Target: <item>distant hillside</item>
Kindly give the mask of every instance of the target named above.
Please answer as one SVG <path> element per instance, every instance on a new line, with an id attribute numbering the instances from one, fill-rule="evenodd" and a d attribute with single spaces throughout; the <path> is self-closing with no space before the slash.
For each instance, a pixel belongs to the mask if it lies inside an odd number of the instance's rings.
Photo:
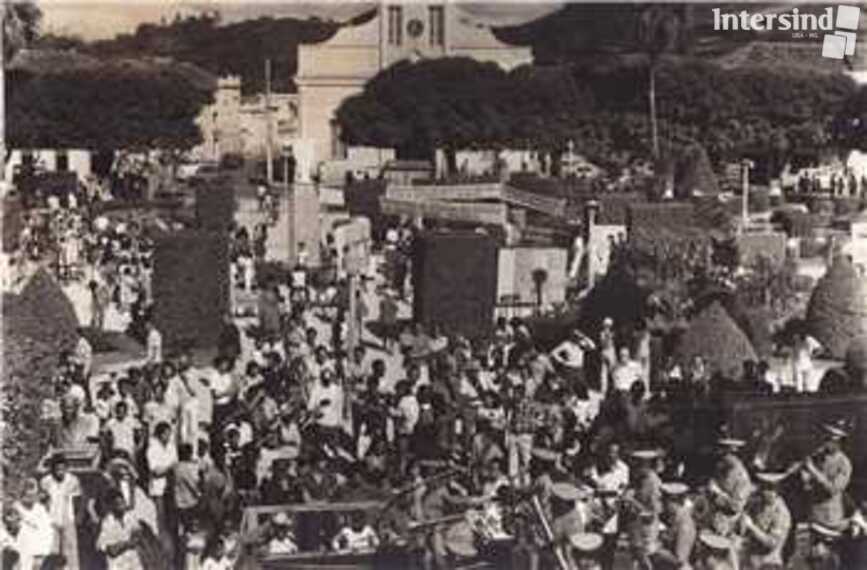
<path id="1" fill-rule="evenodd" d="M 606 65 L 610 59 L 638 61 L 645 58 L 637 38 L 640 15 L 647 5 L 630 3 L 569 3 L 560 11 L 523 25 L 495 30 L 495 34 L 504 42 L 532 46 L 536 62 L 543 64 L 568 62 L 591 66 Z M 821 44 L 819 40 L 796 39 L 792 32 L 719 31 L 714 29 L 713 8 L 719 8 L 724 14 L 744 10 L 744 4 L 729 3 L 669 5 L 670 12 L 680 20 L 680 32 L 674 36 L 669 54 L 675 52 L 686 57 L 715 61 L 726 67 L 782 67 L 832 73 L 841 72 L 845 67 L 839 62 L 821 57 Z M 750 13 L 785 13 L 791 11 L 795 3 L 749 3 Z M 820 14 L 829 7 L 825 3 L 798 3 L 800 13 Z"/>
<path id="2" fill-rule="evenodd" d="M 222 25 L 218 15 L 210 14 L 180 18 L 166 24 L 143 24 L 133 33 L 90 43 L 50 35 L 41 39 L 42 46 L 59 50 L 72 48 L 81 53 L 105 58 L 137 59 L 159 57 L 190 63 L 216 76 L 231 74 L 242 76 L 244 95 L 264 91 L 264 60 L 272 59 L 272 88 L 279 92 L 293 92 L 299 45 L 325 42 L 343 25 L 359 25 L 375 16 L 375 4 L 369 11 L 349 10 L 358 15 L 342 24 L 330 20 L 265 17 Z M 560 10 L 530 22 L 516 26 L 493 28 L 494 35 L 508 44 L 531 46 L 537 64 L 575 63 L 579 65 L 606 65 L 613 60 L 643 60 L 644 56 L 635 40 L 637 27 L 644 5 L 628 3 L 568 3 Z M 678 35 L 674 51 L 685 57 L 717 61 L 727 67 L 778 66 L 837 72 L 841 67 L 819 55 L 821 49 L 813 42 L 792 41 L 791 34 L 717 31 L 713 29 L 712 8 L 718 7 L 727 12 L 744 8 L 738 3 L 672 5 L 671 10 L 681 22 L 684 33 Z M 785 4 L 755 3 L 750 5 L 753 12 L 784 12 L 792 7 Z M 827 7 L 819 4 L 800 4 L 800 12 L 819 11 Z"/>
<path id="3" fill-rule="evenodd" d="M 139 57 L 152 56 L 172 58 L 176 61 L 191 63 L 216 75 L 241 75 L 245 95 L 264 91 L 264 60 L 272 59 L 272 90 L 280 92 L 293 92 L 295 88 L 292 78 L 297 70 L 297 47 L 301 44 L 322 42 L 333 36 L 339 28 L 338 24 L 314 20 L 303 21 L 289 18 L 280 19 L 262 18 L 221 26 L 216 18 L 206 15 L 180 20 L 167 25 L 147 24 L 140 25 L 135 33 L 121 35 L 111 40 L 104 40 L 86 44 L 83 48 L 84 52 L 105 57 Z"/>
<path id="4" fill-rule="evenodd" d="M 200 91 L 210 93 L 215 89 L 217 76 L 192 63 L 179 61 L 164 57 L 150 57 L 146 54 L 115 55 L 102 57 L 83 52 L 81 46 L 77 49 L 25 49 L 20 51 L 8 66 L 10 84 L 15 85 L 31 76 L 43 76 L 81 72 L 97 74 L 108 72 L 160 75 L 172 75 L 183 78 Z"/>

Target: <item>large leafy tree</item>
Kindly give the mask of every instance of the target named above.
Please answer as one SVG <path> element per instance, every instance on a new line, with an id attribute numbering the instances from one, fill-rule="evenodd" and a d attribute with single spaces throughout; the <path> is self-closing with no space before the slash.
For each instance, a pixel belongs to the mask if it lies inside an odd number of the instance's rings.
<path id="1" fill-rule="evenodd" d="M 339 28 L 338 24 L 324 21 L 266 17 L 238 22 L 221 23 L 218 13 L 206 12 L 162 24 L 141 24 L 133 34 L 124 34 L 112 39 L 95 42 L 83 48 L 88 52 L 102 56 L 125 57 L 160 56 L 191 63 L 218 75 L 236 74 L 242 78 L 242 87 L 245 93 L 258 93 L 264 90 L 264 59 L 272 60 L 272 88 L 276 91 L 290 91 L 295 88 L 292 80 L 297 70 L 297 45 L 321 42 L 330 38 Z"/>
<path id="2" fill-rule="evenodd" d="M 654 159 L 659 159 L 659 139 L 656 102 L 656 76 L 659 65 L 665 56 L 678 50 L 684 49 L 685 43 L 682 39 L 688 36 L 686 11 L 691 8 L 686 5 L 656 5 L 647 6 L 639 15 L 635 36 L 638 49 L 647 57 L 648 83 L 647 89 L 649 118 L 651 127 L 651 134 L 652 154 Z"/>
<path id="3" fill-rule="evenodd" d="M 8 138 L 11 146 L 18 148 L 83 148 L 99 150 L 187 149 L 200 142 L 201 136 L 195 120 L 202 106 L 211 100 L 212 92 L 208 85 L 195 82 L 180 68 L 133 61 L 97 62 L 93 65 L 42 73 L 17 69 L 8 82 Z"/>
<path id="4" fill-rule="evenodd" d="M 401 155 L 409 157 L 429 157 L 435 148 L 443 148 L 453 168 L 455 150 L 466 148 L 490 148 L 499 146 L 508 140 L 510 119 L 507 114 L 510 106 L 506 95 L 510 93 L 507 74 L 495 64 L 482 63 L 466 58 L 444 58 L 413 63 L 404 60 L 381 72 L 369 81 L 362 94 L 344 102 L 337 112 L 344 139 L 353 144 L 396 147 Z"/>
<path id="5" fill-rule="evenodd" d="M 38 37 L 43 13 L 35 3 L 28 1 L 7 1 L 3 3 L 2 21 L 4 68 L 11 61 L 17 51 L 29 45 Z"/>
<path id="6" fill-rule="evenodd" d="M 4 90 L 0 95 L 0 115 L 7 117 L 5 90 L 5 70 L 17 52 L 21 49 L 29 45 L 38 37 L 42 16 L 42 12 L 34 3 L 27 1 L 12 2 L 4 0 L 2 12 L 2 38 L 3 52 L 2 71 L 0 71 L 0 89 Z M 0 165 L 0 178 L 4 177 L 6 160 L 8 159 L 8 147 L 6 141 L 5 121 L 0 121 L 0 158 L 4 161 Z"/>

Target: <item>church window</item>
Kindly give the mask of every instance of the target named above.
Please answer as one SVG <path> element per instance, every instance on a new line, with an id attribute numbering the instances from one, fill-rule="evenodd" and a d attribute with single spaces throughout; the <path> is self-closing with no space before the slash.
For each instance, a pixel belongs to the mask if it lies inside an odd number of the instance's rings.
<path id="1" fill-rule="evenodd" d="M 402 7 L 398 6 L 388 6 L 388 43 L 392 45 L 402 45 L 403 17 Z"/>
<path id="2" fill-rule="evenodd" d="M 330 124 L 331 130 L 331 143 L 332 159 L 347 159 L 347 149 L 345 144 L 341 139 L 341 128 L 339 124 L 336 120 L 331 120 Z"/>
<path id="3" fill-rule="evenodd" d="M 429 14 L 430 46 L 440 46 L 444 45 L 444 29 L 445 25 L 444 10 L 444 6 L 429 6 Z"/>

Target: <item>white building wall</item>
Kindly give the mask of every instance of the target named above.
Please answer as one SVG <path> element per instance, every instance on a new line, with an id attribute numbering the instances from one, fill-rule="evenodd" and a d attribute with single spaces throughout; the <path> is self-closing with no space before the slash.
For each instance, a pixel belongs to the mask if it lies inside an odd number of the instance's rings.
<path id="1" fill-rule="evenodd" d="M 334 137 L 332 126 L 336 111 L 344 99 L 361 92 L 366 82 L 380 71 L 401 60 L 450 56 L 465 56 L 485 62 L 495 62 L 508 69 L 533 61 L 530 48 L 509 46 L 498 41 L 489 29 L 467 22 L 455 5 L 441 2 L 421 3 L 392 3 L 378 5 L 379 14 L 363 25 L 342 28 L 330 41 L 318 44 L 299 46 L 297 84 L 299 88 L 302 138 L 314 140 L 315 161 L 344 160 L 345 156 L 335 156 L 332 142 Z M 400 46 L 389 40 L 389 11 L 391 7 L 400 7 L 402 24 Z M 443 9 L 445 26 L 442 43 L 437 42 L 431 34 L 431 7 Z M 410 32 L 411 22 L 414 30 L 422 29 L 415 36 Z"/>
<path id="2" fill-rule="evenodd" d="M 57 168 L 57 149 L 49 149 L 23 150 L 17 149 L 12 151 L 6 164 L 5 175 L 5 180 L 11 180 L 15 169 L 23 164 L 23 157 L 25 152 L 31 152 L 39 167 L 45 171 L 54 172 Z M 68 160 L 68 170 L 75 172 L 78 176 L 79 180 L 83 180 L 92 174 L 92 155 L 91 151 L 80 149 L 66 149 Z"/>

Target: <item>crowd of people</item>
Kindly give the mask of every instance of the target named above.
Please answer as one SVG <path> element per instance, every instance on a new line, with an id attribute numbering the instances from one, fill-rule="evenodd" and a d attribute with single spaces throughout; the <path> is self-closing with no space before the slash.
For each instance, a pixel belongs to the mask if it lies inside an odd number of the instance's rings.
<path id="1" fill-rule="evenodd" d="M 232 244 L 236 286 L 261 295 L 255 326 L 243 330 L 233 315 L 226 315 L 214 360 L 204 365 L 188 352 L 169 352 L 150 316 L 153 299 L 150 289 L 152 241 L 138 224 L 80 217 L 73 208 L 58 208 L 56 220 L 75 220 L 76 255 L 92 293 L 92 328 L 102 329 L 109 311 L 128 316 L 147 345 L 147 359 L 106 372 L 93 368 L 93 348 L 83 333 L 73 351 L 61 353 L 53 383 L 54 396 L 43 403 L 43 419 L 51 431 L 52 449 L 41 478 L 26 480 L 20 499 L 3 507 L 3 568 L 77 568 L 102 559 L 110 569 L 152 568 L 158 560 L 174 568 L 214 570 L 229 568 L 248 555 L 283 556 L 306 552 L 365 553 L 392 548 L 407 553 L 407 566 L 427 569 L 450 568 L 482 555 L 516 568 L 613 569 L 623 563 L 638 568 L 769 570 L 787 567 L 797 522 L 810 523 L 811 567 L 843 570 L 864 567 L 865 499 L 848 495 L 853 466 L 844 449 L 850 425 L 825 424 L 826 441 L 816 453 L 792 465 L 775 464 L 726 432 L 715 415 L 720 386 L 699 357 L 690 363 L 670 363 L 654 375 L 647 326 L 604 319 L 599 331 L 573 330 L 553 348 L 545 347 L 522 319 L 499 319 L 487 340 L 472 340 L 397 319 L 407 295 L 413 235 L 409 227 L 389 229 L 384 242 L 384 284 L 378 291 L 379 321 L 370 335 L 365 295 L 349 287 L 345 270 L 335 270 L 337 314 L 316 311 L 321 294 L 309 277 L 304 251 L 285 283 L 257 283 L 253 261 L 262 259 L 267 233 L 237 231 Z M 387 506 L 380 512 L 296 512 L 291 506 L 372 501 Z M 85 481 L 71 471 L 71 451 L 99 459 L 98 481 Z M 759 393 L 773 392 L 767 370 L 745 365 L 743 388 Z M 245 510 L 282 505 L 252 535 L 245 529 Z M 339 267 L 340 253 L 325 244 L 325 259 Z M 793 496 L 787 486 L 795 475 L 803 481 Z M 48 234 L 61 244 L 65 230 Z"/>
<path id="2" fill-rule="evenodd" d="M 92 372 L 89 342 L 82 336 L 74 352 L 63 354 L 55 378 L 56 398 L 44 403 L 56 450 L 99 448 L 103 475 L 95 492 L 85 493 L 64 452 L 51 454 L 43 479 L 27 481 L 22 499 L 4 510 L 4 539 L 24 569 L 62 563 L 72 569 L 88 547 L 106 558 L 109 568 L 142 568 L 149 555 L 164 557 L 180 568 L 226 568 L 250 549 L 267 556 L 309 551 L 363 552 L 396 544 L 410 553 L 410 564 L 422 568 L 451 568 L 474 551 L 452 531 L 455 513 L 475 513 L 481 527 L 469 544 L 478 549 L 480 540 L 518 567 L 614 568 L 616 556 L 625 556 L 640 568 L 783 568 L 795 520 L 777 487 L 791 475 L 739 456 L 743 443 L 720 434 L 713 459 L 695 454 L 704 422 L 705 443 L 715 440 L 717 427 L 707 414 L 715 397 L 713 384 L 698 361 L 679 374 L 651 382 L 645 330 L 628 337 L 608 318 L 594 337 L 577 330 L 552 350 L 543 350 L 524 321 L 499 319 L 490 340 L 480 343 L 410 325 L 393 339 L 400 356 L 361 343 L 350 347 L 345 333 L 321 339 L 316 314 L 305 300 L 315 295 L 294 296 L 280 304 L 272 328 L 255 327 L 251 351 L 231 315 L 226 318 L 216 359 L 208 366 L 195 366 L 189 353 L 165 354 L 159 330 L 147 324 L 148 361 L 107 374 Z M 841 447 L 846 427 L 830 424 L 822 450 L 793 468 L 805 481 L 803 521 L 811 523 L 817 568 L 854 568 L 839 545 L 864 533 L 863 506 L 845 501 L 852 467 Z M 243 510 L 252 507 L 394 499 L 389 516 L 373 519 L 367 514 L 302 516 L 278 510 L 253 539 L 242 533 Z M 93 545 L 78 544 L 80 536 L 91 536 Z M 537 500 L 541 517 L 531 507 Z"/>

